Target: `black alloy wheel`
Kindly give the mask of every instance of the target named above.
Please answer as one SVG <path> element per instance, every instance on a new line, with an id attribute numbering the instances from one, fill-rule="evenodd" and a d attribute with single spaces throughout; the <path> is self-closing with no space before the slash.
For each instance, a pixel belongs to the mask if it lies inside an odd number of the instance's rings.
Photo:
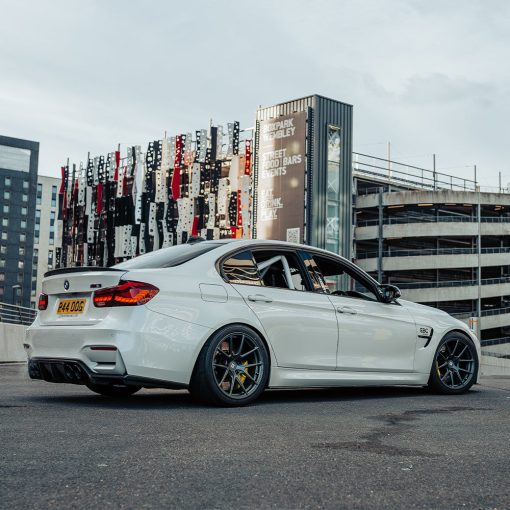
<path id="1" fill-rule="evenodd" d="M 258 334 L 249 328 L 241 325 L 233 325 L 222 329 L 212 336 L 206 344 L 197 361 L 190 387 L 191 393 L 200 400 L 210 404 L 229 406 L 239 406 L 246 405 L 254 401 L 265 388 L 269 373 L 269 365 L 268 356 L 264 343 Z"/>
<path id="2" fill-rule="evenodd" d="M 476 349 L 471 339 L 461 333 L 453 332 L 445 336 L 437 348 L 430 374 L 429 385 L 434 390 L 447 394 L 459 394 L 467 392 L 476 381 L 478 370 L 478 358 Z"/>

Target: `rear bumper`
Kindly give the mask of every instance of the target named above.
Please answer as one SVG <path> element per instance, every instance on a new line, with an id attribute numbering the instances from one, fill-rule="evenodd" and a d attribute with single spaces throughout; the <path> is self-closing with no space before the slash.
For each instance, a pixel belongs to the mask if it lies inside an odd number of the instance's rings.
<path id="1" fill-rule="evenodd" d="M 28 364 L 28 372 L 31 379 L 40 379 L 48 382 L 78 384 L 82 385 L 89 384 L 110 384 L 131 386 L 156 387 L 160 388 L 179 389 L 187 388 L 186 385 L 148 378 L 133 376 L 127 374 L 111 375 L 98 374 L 91 371 L 86 364 L 79 360 L 67 359 L 37 358 L 31 358 Z"/>
<path id="2" fill-rule="evenodd" d="M 194 365 L 201 348 L 211 333 L 209 329 L 195 324 L 165 316 L 142 307 L 137 307 L 130 310 L 126 308 L 118 313 L 112 313 L 100 323 L 86 326 L 69 324 L 58 326 L 41 324 L 39 318 L 28 328 L 25 342 L 29 361 L 49 360 L 55 363 L 70 361 L 74 361 L 91 377 L 96 378 L 101 377 L 127 380 L 158 381 L 157 387 L 188 386 Z M 69 379 L 59 382 L 74 382 Z"/>

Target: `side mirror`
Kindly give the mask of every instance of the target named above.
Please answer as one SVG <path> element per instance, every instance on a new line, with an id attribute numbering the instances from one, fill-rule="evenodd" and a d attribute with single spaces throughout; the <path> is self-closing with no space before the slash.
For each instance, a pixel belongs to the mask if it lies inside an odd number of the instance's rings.
<path id="1" fill-rule="evenodd" d="M 386 303 L 390 303 L 401 296 L 401 292 L 399 288 L 393 285 L 382 285 L 380 288 L 381 295 L 384 302 Z"/>

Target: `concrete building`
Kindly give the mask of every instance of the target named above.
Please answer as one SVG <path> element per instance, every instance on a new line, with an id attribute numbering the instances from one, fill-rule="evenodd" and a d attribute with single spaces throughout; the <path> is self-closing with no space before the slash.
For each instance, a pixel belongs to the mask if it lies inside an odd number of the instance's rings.
<path id="1" fill-rule="evenodd" d="M 12 304 L 16 304 L 28 307 L 30 303 L 34 233 L 36 194 L 39 148 L 39 143 L 0 135 L 0 301 Z"/>
<path id="2" fill-rule="evenodd" d="M 475 182 L 366 156 L 358 155 L 353 171 L 354 207 L 354 256 L 357 264 L 381 282 L 394 284 L 401 288 L 403 297 L 412 301 L 440 308 L 465 321 L 472 320 L 474 329 L 478 329 L 484 348 L 496 353 L 502 349 L 507 351 L 510 341 L 510 193 L 503 189 L 492 192 L 482 191 Z"/>
<path id="3" fill-rule="evenodd" d="M 61 180 L 57 178 L 45 176 L 38 176 L 35 212 L 33 266 L 31 284 L 31 290 L 30 307 L 35 308 L 37 303 L 38 297 L 41 292 L 42 281 L 45 272 L 55 267 L 56 250 L 59 246 L 56 231 L 56 225 L 58 214 L 58 192 Z"/>

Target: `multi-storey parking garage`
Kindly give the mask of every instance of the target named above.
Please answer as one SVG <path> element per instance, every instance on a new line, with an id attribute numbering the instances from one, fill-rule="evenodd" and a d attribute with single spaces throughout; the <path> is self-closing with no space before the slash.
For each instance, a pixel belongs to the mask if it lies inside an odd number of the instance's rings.
<path id="1" fill-rule="evenodd" d="M 423 170 L 418 179 L 416 170 L 403 169 L 396 164 L 388 171 L 388 164 L 380 160 L 378 176 L 376 168 L 361 164 L 354 167 L 355 208 L 354 212 L 355 238 L 354 255 L 358 264 L 381 282 L 394 284 L 401 288 L 403 298 L 440 308 L 464 320 L 471 320 L 479 332 L 485 351 L 504 354 L 510 340 L 510 194 L 502 192 L 482 192 L 473 181 L 448 178 Z"/>

